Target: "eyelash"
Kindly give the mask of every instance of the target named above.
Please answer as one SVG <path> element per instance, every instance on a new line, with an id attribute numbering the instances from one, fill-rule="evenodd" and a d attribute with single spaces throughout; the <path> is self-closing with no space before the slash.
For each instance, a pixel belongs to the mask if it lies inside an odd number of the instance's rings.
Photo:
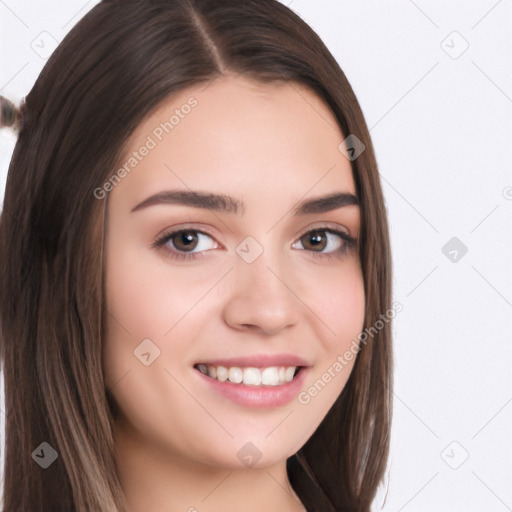
<path id="1" fill-rule="evenodd" d="M 314 258 L 318 258 L 324 260 L 329 260 L 340 257 L 351 250 L 356 246 L 357 240 L 349 235 L 345 232 L 325 227 L 319 227 L 305 232 L 299 237 L 297 241 L 311 233 L 330 233 L 339 236 L 344 242 L 341 247 L 329 253 L 322 253 L 306 249 L 301 249 L 311 252 Z M 194 253 L 181 252 L 174 250 L 165 250 L 165 245 L 169 241 L 174 237 L 182 233 L 197 233 L 205 235 L 213 239 L 212 235 L 206 232 L 196 229 L 191 229 L 185 228 L 165 233 L 152 243 L 152 247 L 166 252 L 166 256 L 176 260 L 189 261 L 199 258 L 205 251 Z"/>

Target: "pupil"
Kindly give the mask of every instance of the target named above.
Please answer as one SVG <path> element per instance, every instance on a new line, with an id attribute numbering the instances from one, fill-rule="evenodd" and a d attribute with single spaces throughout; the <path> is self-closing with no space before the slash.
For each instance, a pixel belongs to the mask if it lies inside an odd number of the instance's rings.
<path id="1" fill-rule="evenodd" d="M 192 232 L 183 232 L 177 235 L 178 241 L 177 245 L 175 242 L 175 247 L 181 250 L 182 249 L 193 249 L 192 244 L 193 246 L 195 241 L 197 244 L 197 235 Z M 183 244 L 182 248 L 179 246 Z"/>
<path id="2" fill-rule="evenodd" d="M 318 248 L 319 246 L 322 250 L 325 246 L 325 242 L 323 234 L 320 233 L 322 232 L 314 232 L 310 234 L 309 239 L 311 243 L 312 246 Z"/>

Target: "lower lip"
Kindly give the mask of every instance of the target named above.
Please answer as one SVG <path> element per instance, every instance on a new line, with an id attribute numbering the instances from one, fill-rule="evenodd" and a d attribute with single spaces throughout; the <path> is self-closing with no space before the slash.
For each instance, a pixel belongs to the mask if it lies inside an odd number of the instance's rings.
<path id="1" fill-rule="evenodd" d="M 308 369 L 303 366 L 292 381 L 281 385 L 273 386 L 252 386 L 232 383 L 228 381 L 221 382 L 206 375 L 194 368 L 194 370 L 206 383 L 223 396 L 240 405 L 248 407 L 275 407 L 284 405 L 292 401 L 298 394 L 303 384 Z"/>

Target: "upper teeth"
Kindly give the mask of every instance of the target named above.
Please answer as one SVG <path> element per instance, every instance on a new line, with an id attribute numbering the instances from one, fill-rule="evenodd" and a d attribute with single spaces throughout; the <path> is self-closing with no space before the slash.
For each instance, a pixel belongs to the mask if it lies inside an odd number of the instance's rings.
<path id="1" fill-rule="evenodd" d="M 213 366 L 204 364 L 198 364 L 197 369 L 203 373 L 213 378 L 222 382 L 228 380 L 233 383 L 257 386 L 262 385 L 269 385 L 273 386 L 280 385 L 292 380 L 298 367 L 294 366 L 284 367 L 267 367 L 263 368 L 249 367 L 242 368 L 238 367 Z"/>

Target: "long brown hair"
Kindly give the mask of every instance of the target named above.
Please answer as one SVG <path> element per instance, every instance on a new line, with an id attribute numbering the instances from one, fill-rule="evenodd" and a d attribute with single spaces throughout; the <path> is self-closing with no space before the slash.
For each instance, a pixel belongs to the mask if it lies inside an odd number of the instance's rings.
<path id="1" fill-rule="evenodd" d="M 345 75 L 316 33 L 291 10 L 274 0 L 103 0 L 81 19 L 52 54 L 25 100 L 17 141 L 8 172 L 3 209 L 0 220 L 0 338 L 5 387 L 6 436 L 3 512 L 124 511 L 124 502 L 114 460 L 112 414 L 102 368 L 102 344 L 104 308 L 104 229 L 106 201 L 98 200 L 92 192 L 106 182 L 116 168 L 129 135 L 157 107 L 175 93 L 227 73 L 238 74 L 263 82 L 284 81 L 306 85 L 331 108 L 345 137 L 352 133 L 365 144 L 365 150 L 351 162 L 362 214 L 360 253 L 366 297 L 365 328 L 371 328 L 391 306 L 391 267 L 386 212 L 371 140 L 361 109 Z M 318 429 L 298 453 L 287 460 L 287 471 L 295 492 L 310 511 L 368 511 L 386 467 L 389 449 L 392 395 L 391 323 L 387 323 L 362 346 L 348 383 Z M 33 461 L 33 451 L 46 441 L 58 453 L 58 459 L 45 470 Z"/>

